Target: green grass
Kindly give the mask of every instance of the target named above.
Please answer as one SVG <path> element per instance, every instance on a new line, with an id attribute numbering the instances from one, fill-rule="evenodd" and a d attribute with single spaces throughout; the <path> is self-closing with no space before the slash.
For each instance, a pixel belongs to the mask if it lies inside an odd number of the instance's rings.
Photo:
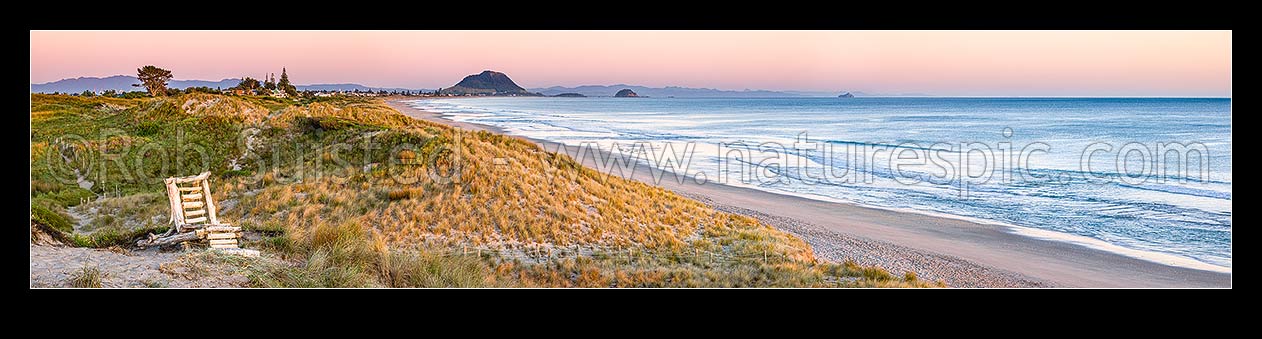
<path id="1" fill-rule="evenodd" d="M 37 223 L 49 226 L 56 230 L 63 232 L 73 232 L 73 223 L 71 218 L 63 213 L 64 209 L 57 205 L 50 204 L 33 201 L 31 208 L 31 221 Z"/>
<path id="2" fill-rule="evenodd" d="M 157 234 L 166 232 L 170 227 L 165 226 L 155 226 L 132 229 L 128 229 L 112 228 L 99 230 L 87 235 L 76 233 L 68 234 L 72 245 L 79 247 L 102 248 L 112 247 L 116 246 L 121 247 L 131 247 L 135 245 L 135 241 L 140 239 L 151 233 Z"/>

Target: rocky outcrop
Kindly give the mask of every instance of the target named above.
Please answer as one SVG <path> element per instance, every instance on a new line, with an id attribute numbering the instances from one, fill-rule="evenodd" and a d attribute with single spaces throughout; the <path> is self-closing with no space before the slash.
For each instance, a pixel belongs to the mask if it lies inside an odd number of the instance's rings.
<path id="1" fill-rule="evenodd" d="M 622 89 L 615 94 L 614 97 L 639 97 L 635 92 L 630 89 Z"/>
<path id="2" fill-rule="evenodd" d="M 837 96 L 840 98 L 854 98 L 854 95 L 848 92 L 847 92 Z"/>

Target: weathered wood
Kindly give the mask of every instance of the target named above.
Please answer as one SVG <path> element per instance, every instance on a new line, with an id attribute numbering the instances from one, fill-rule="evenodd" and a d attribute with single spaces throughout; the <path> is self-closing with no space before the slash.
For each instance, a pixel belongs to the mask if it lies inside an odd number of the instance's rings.
<path id="1" fill-rule="evenodd" d="M 190 194 L 185 194 L 181 195 L 182 199 L 185 201 L 198 201 L 202 199 L 202 194 L 200 193 L 192 193 Z"/>
<path id="2" fill-rule="evenodd" d="M 261 254 L 258 250 L 235 248 L 217 248 L 216 250 L 229 254 L 239 255 L 249 257 L 257 257 Z"/>
<path id="3" fill-rule="evenodd" d="M 178 187 L 178 190 L 182 192 L 196 192 L 201 191 L 201 187 L 199 186 L 195 186 L 191 187 Z"/>
<path id="4" fill-rule="evenodd" d="M 143 239 L 137 242 L 137 246 L 141 247 L 158 246 L 173 244 L 188 241 L 193 241 L 199 239 L 195 232 L 189 232 L 185 233 L 178 233 L 174 235 L 162 237 L 155 237 L 148 239 Z"/>
<path id="5" fill-rule="evenodd" d="M 169 222 L 175 226 L 184 223 L 184 209 L 179 208 L 179 199 L 174 197 L 179 197 L 179 191 L 174 189 L 176 185 L 167 180 L 167 197 L 170 203 L 170 217 Z M 168 229 L 167 233 L 163 233 L 163 236 L 172 236 L 175 232 L 179 232 L 179 227 L 173 227 Z"/>
<path id="6" fill-rule="evenodd" d="M 211 245 L 211 248 L 220 249 L 229 249 L 240 248 L 234 243 L 232 244 L 225 244 Z"/>
<path id="7" fill-rule="evenodd" d="M 211 232 L 237 232 L 242 231 L 240 227 L 225 226 L 221 225 L 217 225 L 215 226 L 207 226 L 206 229 Z"/>
<path id="8" fill-rule="evenodd" d="M 202 209 L 198 209 L 194 210 L 190 210 L 184 211 L 184 216 L 187 217 L 193 217 L 198 216 L 205 215 L 206 211 Z"/>
<path id="9" fill-rule="evenodd" d="M 209 219 L 211 224 L 218 224 L 217 214 L 216 207 L 213 201 L 213 197 L 210 189 L 209 180 L 205 180 L 201 182 L 202 193 L 204 197 L 205 204 Z M 205 173 L 209 175 L 209 172 Z"/>
<path id="10" fill-rule="evenodd" d="M 180 224 L 178 228 L 180 233 L 187 232 L 200 229 L 204 227 L 207 224 Z"/>
<path id="11" fill-rule="evenodd" d="M 186 221 L 184 222 L 191 224 L 202 223 L 208 220 L 204 217 L 197 217 L 195 218 L 186 219 Z"/>
<path id="12" fill-rule="evenodd" d="M 185 209 L 191 209 L 200 208 L 206 205 L 202 202 L 196 201 L 192 202 L 182 202 L 181 206 Z M 207 208 L 208 212 L 211 209 Z"/>
<path id="13" fill-rule="evenodd" d="M 238 237 L 236 233 L 209 233 L 205 238 L 213 240 L 220 239 L 237 239 Z"/>
<path id="14" fill-rule="evenodd" d="M 234 237 L 233 239 L 219 240 L 211 240 L 209 241 L 211 245 L 235 244 L 237 244 L 237 241 Z"/>
<path id="15" fill-rule="evenodd" d="M 209 177 L 210 173 L 211 172 L 207 171 L 194 176 L 171 178 L 165 179 L 170 182 L 179 183 L 186 183 L 195 182 L 199 181 L 204 180 Z"/>

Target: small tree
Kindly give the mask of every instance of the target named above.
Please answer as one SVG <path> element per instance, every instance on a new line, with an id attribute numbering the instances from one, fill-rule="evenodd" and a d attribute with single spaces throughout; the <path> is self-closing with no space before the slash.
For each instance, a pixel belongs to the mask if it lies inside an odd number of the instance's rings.
<path id="1" fill-rule="evenodd" d="M 80 95 L 86 97 L 91 97 L 95 96 L 94 92 L 93 92 L 90 90 L 86 90 Z"/>
<path id="2" fill-rule="evenodd" d="M 248 92 L 256 90 L 260 88 L 260 84 L 258 80 L 249 77 L 245 77 L 234 89 L 240 89 Z"/>
<path id="3" fill-rule="evenodd" d="M 297 97 L 298 93 L 295 86 L 291 84 L 289 79 L 287 75 L 287 70 L 283 67 L 281 76 L 277 85 L 279 89 L 285 92 L 287 96 L 292 97 Z"/>
<path id="4" fill-rule="evenodd" d="M 263 88 L 269 91 L 274 90 L 277 88 L 272 76 L 269 75 L 265 81 L 263 85 Z"/>
<path id="5" fill-rule="evenodd" d="M 134 84 L 133 86 L 139 87 L 143 86 L 152 96 L 160 96 L 166 94 L 166 89 L 167 81 L 173 77 L 170 71 L 150 65 L 137 69 L 138 77 L 142 84 Z"/>

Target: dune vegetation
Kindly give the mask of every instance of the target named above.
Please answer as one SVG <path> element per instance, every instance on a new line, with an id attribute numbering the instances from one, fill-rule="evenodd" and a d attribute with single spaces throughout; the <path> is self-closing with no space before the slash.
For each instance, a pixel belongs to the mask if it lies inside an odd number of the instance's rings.
<path id="1" fill-rule="evenodd" d="M 32 94 L 31 222 L 70 234 L 76 246 L 128 246 L 136 237 L 165 230 L 168 212 L 161 178 L 212 171 L 212 190 L 219 207 L 219 219 L 263 236 L 244 245 L 284 259 L 285 264 L 251 267 L 251 284 L 263 287 L 892 287 L 940 286 L 915 279 L 915 273 L 893 274 L 875 267 L 818 262 L 806 242 L 747 217 L 720 212 L 661 188 L 599 173 L 523 139 L 485 132 L 473 132 L 406 117 L 375 98 L 319 98 L 300 100 L 194 93 L 167 97 L 129 99 Z"/>

